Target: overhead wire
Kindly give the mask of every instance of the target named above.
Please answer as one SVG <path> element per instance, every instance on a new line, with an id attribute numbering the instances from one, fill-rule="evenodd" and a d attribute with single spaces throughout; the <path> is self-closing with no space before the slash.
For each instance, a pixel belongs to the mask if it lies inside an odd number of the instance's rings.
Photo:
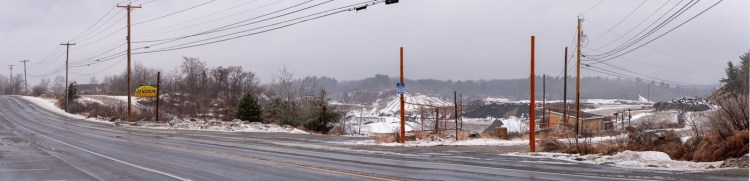
<path id="1" fill-rule="evenodd" d="M 581 14 L 585 14 L 592 10 L 598 6 L 603 2 L 605 1 L 603 0 L 601 0 L 593 6 L 588 9 Z"/>
<path id="2" fill-rule="evenodd" d="M 186 38 L 212 33 L 223 31 L 235 28 L 249 25 L 255 23 L 242 24 L 244 25 L 236 26 L 235 25 L 250 21 L 281 12 L 300 6 L 313 1 L 314 0 L 310 0 L 285 8 L 265 14 L 248 19 L 222 26 L 198 33 L 182 36 L 171 38 L 162 39 L 154 40 L 134 41 L 134 43 L 143 43 L 160 42 L 160 43 L 149 45 L 154 46 L 174 41 Z M 321 3 L 308 7 L 298 10 L 291 12 L 298 12 L 312 8 L 326 3 L 333 2 L 330 0 L 325 2 Z M 289 15 L 290 13 L 286 13 L 281 16 L 277 16 L 274 18 L 282 17 L 285 15 Z M 268 18 L 264 20 L 271 20 Z"/>
<path id="3" fill-rule="evenodd" d="M 631 16 L 647 2 L 649 0 L 645 0 L 641 3 L 627 15 L 618 21 L 616 24 L 609 28 L 610 29 L 606 32 L 610 32 L 611 31 L 618 26 L 627 19 Z M 604 36 L 602 35 L 603 36 L 599 36 L 588 42 L 594 42 Z"/>
<path id="4" fill-rule="evenodd" d="M 590 55 L 590 57 L 595 59 L 594 57 L 600 58 L 607 57 L 620 52 L 629 48 L 642 41 L 658 31 L 667 25 L 680 16 L 685 12 L 691 8 L 701 0 L 696 1 L 692 0 L 686 4 L 679 9 L 665 20 L 660 22 L 656 27 L 649 29 L 652 26 L 650 26 L 643 30 L 638 34 L 634 37 L 635 39 L 631 39 L 617 47 L 605 52 L 606 53 Z M 645 30 L 649 30 L 645 34 L 641 35 Z M 588 23 L 596 24 L 592 22 L 587 20 Z M 652 25 L 660 21 L 656 20 Z M 668 10 L 667 14 L 670 12 Z"/>
<path id="5" fill-rule="evenodd" d="M 338 11 L 327 11 L 321 12 L 306 16 L 296 18 L 272 24 L 259 27 L 236 32 L 218 36 L 191 42 L 170 46 L 155 50 L 151 50 L 137 53 L 135 54 L 150 53 L 168 51 L 206 45 L 221 42 L 243 37 L 262 33 L 286 27 L 313 20 L 344 12 L 351 10 L 340 10 Z M 300 21 L 292 23 L 269 29 L 253 33 L 246 34 L 218 40 L 212 41 L 208 41 L 210 40 L 222 38 L 231 36 L 252 31 L 260 29 L 274 26 L 298 20 Z M 315 16 L 317 17 L 308 18 L 311 16 Z M 201 42 L 207 42 L 205 43 L 199 43 Z"/>
<path id="6" fill-rule="evenodd" d="M 673 0 L 668 0 L 660 6 L 650 14 L 644 19 L 635 26 L 634 26 L 623 34 L 626 35 L 633 31 L 634 30 L 639 27 L 654 15 L 657 13 L 670 2 Z M 597 49 L 601 49 L 606 47 L 616 42 L 625 36 L 618 36 L 615 40 L 611 41 L 608 43 L 601 46 Z M 679 1 L 682 2 L 682 1 L 683 0 Z"/>
<path id="7" fill-rule="evenodd" d="M 164 15 L 154 18 L 146 20 L 139 22 L 133 23 L 132 26 L 138 25 L 161 19 L 177 14 L 190 10 L 200 7 L 215 1 L 216 0 L 211 0 L 185 9 L 184 9 L 174 12 Z"/>
<path id="8" fill-rule="evenodd" d="M 98 71 L 97 71 L 90 73 L 78 73 L 74 71 L 72 71 L 70 72 L 76 75 L 80 75 L 84 76 L 91 75 L 99 74 L 100 73 L 108 70 L 112 68 L 116 65 L 117 65 L 123 61 L 126 60 L 126 57 L 123 57 L 117 61 L 109 66 L 105 68 Z M 90 63 L 89 65 L 86 66 L 90 66 Z"/>
<path id="9" fill-rule="evenodd" d="M 187 48 L 206 45 L 243 37 L 262 33 L 286 27 L 313 20 L 348 11 L 354 10 L 353 6 L 354 7 L 363 4 L 368 4 L 372 3 L 374 5 L 378 3 L 382 3 L 383 1 L 377 2 L 380 0 L 373 0 L 375 1 L 370 1 L 331 9 L 324 11 L 307 15 L 300 17 L 268 25 L 236 32 L 217 36 L 200 40 L 167 47 L 155 50 L 151 50 L 137 53 L 136 54 L 150 53 L 168 51 Z M 217 39 L 238 34 L 256 30 L 294 21 L 296 21 L 299 20 L 301 21 L 292 23 L 278 27 L 253 33 L 246 34 L 228 38 L 212 41 L 205 43 L 199 43 L 201 42 L 205 42 L 213 39 Z M 246 24 L 247 25 L 259 22 L 264 21 L 272 19 L 270 18 L 266 19 Z M 290 14 L 288 13 L 273 17 L 272 18 L 284 16 Z M 150 48 L 154 45 L 144 46 L 146 48 Z M 291 13 L 298 12 L 301 10 L 290 12 Z M 311 16 L 321 15 L 316 17 Z M 302 8 L 307 10 L 309 8 Z M 316 6 L 321 4 L 316 4 Z M 327 13 L 332 12 L 334 13 Z M 303 19 L 308 18 L 310 19 Z"/>
<path id="10" fill-rule="evenodd" d="M 100 18 L 97 21 L 82 32 L 76 36 L 72 38 L 71 38 L 68 40 L 74 41 L 78 38 L 82 36 L 90 30 L 95 26 L 97 25 L 112 12 L 114 11 L 116 7 L 113 7 L 108 11 Z"/>
<path id="11" fill-rule="evenodd" d="M 687 23 L 693 20 L 699 16 L 703 14 L 717 5 L 723 1 L 724 0 L 719 0 L 719 1 L 696 15 L 681 23 L 673 28 L 654 38 L 636 47 L 612 57 L 604 59 L 600 59 L 591 64 L 595 64 L 604 62 L 609 61 L 616 58 L 629 53 L 649 44 L 654 41 L 670 33 L 676 29 L 681 27 Z"/>
<path id="12" fill-rule="evenodd" d="M 295 25 L 301 23 L 329 16 L 343 12 L 354 10 L 355 6 L 372 4 L 373 5 L 384 2 L 381 0 L 373 0 L 371 1 L 363 2 L 311 14 L 278 23 L 274 23 L 263 27 L 266 28 L 273 26 L 278 26 L 260 31 L 248 33 L 246 32 L 251 31 L 258 30 L 258 28 L 254 28 L 247 30 L 232 33 L 218 36 L 188 43 L 189 44 L 183 44 L 167 47 L 164 48 L 169 48 L 168 50 L 163 48 L 155 51 L 145 51 L 134 53 L 132 54 L 139 54 L 160 52 L 206 45 L 226 41 L 233 39 L 254 35 L 271 31 Z M 71 67 L 73 68 L 78 67 L 89 66 L 122 57 L 126 55 L 125 51 L 110 54 L 105 56 L 102 56 L 115 49 L 111 49 L 103 53 L 78 61 Z M 229 29 L 248 25 L 252 23 L 242 25 L 238 25 L 234 24 L 213 29 L 214 30 L 225 30 L 221 28 Z M 227 37 L 227 38 L 209 42 L 203 42 L 210 40 L 217 39 Z M 148 46 L 136 48 L 132 50 L 146 49 Z M 245 34 L 237 35 L 240 33 L 247 33 Z M 340 11 L 333 11 L 338 10 Z"/>
<path id="13" fill-rule="evenodd" d="M 211 17 L 211 16 L 226 12 L 233 9 L 238 8 L 258 1 L 260 0 L 253 0 L 255 1 L 250 1 L 230 8 L 221 10 L 211 13 L 207 15 L 185 21 L 171 25 L 158 28 L 154 30 L 145 32 L 134 36 L 135 39 L 140 38 L 150 37 L 156 35 L 172 32 L 185 29 L 185 28 L 196 27 L 203 24 L 210 23 L 227 18 L 250 12 L 267 7 L 273 5 L 274 5 L 287 0 L 279 0 L 272 3 L 267 4 L 248 10 L 246 10 L 233 14 L 216 18 L 201 22 L 184 26 L 177 27 L 175 26 L 181 25 L 201 19 Z M 137 40 L 132 43 L 143 43 Z"/>

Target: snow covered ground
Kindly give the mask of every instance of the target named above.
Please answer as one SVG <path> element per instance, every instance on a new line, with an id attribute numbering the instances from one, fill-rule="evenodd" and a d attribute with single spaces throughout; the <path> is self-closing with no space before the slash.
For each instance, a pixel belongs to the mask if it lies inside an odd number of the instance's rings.
<path id="1" fill-rule="evenodd" d="M 156 129 L 198 130 L 207 131 L 245 132 L 278 132 L 298 134 L 307 134 L 307 132 L 294 128 L 286 126 L 281 126 L 274 124 L 252 123 L 245 122 L 238 120 L 231 121 L 203 120 L 198 120 L 194 121 L 178 119 L 174 119 L 169 122 L 164 123 L 144 122 L 137 122 L 132 124 L 126 123 L 119 124 L 123 126 L 143 128 Z M 94 118 L 87 118 L 81 115 L 68 113 L 61 109 L 55 105 L 56 100 L 25 96 L 20 97 L 33 103 L 49 111 L 72 118 L 109 124 L 115 124 L 106 120 Z M 84 97 L 80 101 L 88 102 L 86 101 L 94 102 L 98 100 Z"/>
<path id="2" fill-rule="evenodd" d="M 500 155 L 541 158 L 547 158 L 574 162 L 604 165 L 609 165 L 618 167 L 629 168 L 656 170 L 687 171 L 698 171 L 717 168 L 723 163 L 723 161 L 711 162 L 696 162 L 672 160 L 666 153 L 654 151 L 626 151 L 628 150 L 609 156 L 603 156 L 596 154 L 581 156 L 574 154 L 554 153 L 546 152 L 524 153 L 514 153 L 502 154 Z"/>
<path id="3" fill-rule="evenodd" d="M 341 142 L 340 144 L 367 145 L 390 146 L 417 147 L 440 146 L 476 146 L 480 145 L 489 146 L 509 146 L 528 145 L 530 141 L 526 140 L 517 139 L 511 140 L 504 140 L 488 138 L 475 138 L 477 139 L 472 139 L 456 141 L 452 139 L 446 139 L 434 141 L 430 140 L 426 140 L 408 141 L 404 144 L 400 143 L 378 143 L 373 140 L 369 140 L 352 142 Z"/>
<path id="4" fill-rule="evenodd" d="M 620 134 L 622 135 L 610 136 L 603 136 L 587 138 L 578 138 L 579 141 L 589 141 L 594 143 L 599 142 L 610 141 L 619 139 L 623 139 L 627 138 L 627 135 L 625 134 Z M 573 138 L 563 138 L 557 140 L 560 141 L 564 143 L 571 143 L 575 141 L 577 139 Z"/>
<path id="5" fill-rule="evenodd" d="M 35 97 L 26 96 L 22 96 L 20 97 L 24 99 L 39 106 L 44 109 L 49 111 L 52 112 L 72 118 L 96 122 L 106 123 L 110 124 L 112 123 L 104 120 L 103 120 L 92 118 L 87 118 L 84 116 L 76 114 L 71 114 L 60 108 L 55 104 L 58 100 Z"/>
<path id="6" fill-rule="evenodd" d="M 298 134 L 307 134 L 307 132 L 287 126 L 282 126 L 274 124 L 266 124 L 255 122 L 247 122 L 239 120 L 228 121 L 210 120 L 199 120 L 195 121 L 175 119 L 167 123 L 143 122 L 141 124 L 137 124 L 137 127 L 142 127 L 156 129 L 166 129 L 189 130 L 214 131 L 237 132 L 278 132 Z"/>
<path id="7" fill-rule="evenodd" d="M 355 133 L 363 135 L 369 135 L 375 133 L 375 134 L 392 133 L 400 131 L 400 117 L 378 117 L 376 118 L 371 118 L 362 120 L 358 119 L 349 120 L 346 124 L 347 129 L 347 133 Z M 420 130 L 422 126 L 418 123 L 407 121 L 405 124 L 405 131 Z"/>
<path id="8" fill-rule="evenodd" d="M 405 96 L 405 111 L 409 113 L 415 112 L 419 110 L 420 105 L 443 106 L 450 106 L 454 104 L 450 101 L 435 97 L 428 96 L 416 93 L 417 94 L 409 94 Z M 387 104 L 382 108 L 377 111 L 377 114 L 389 115 L 394 116 L 398 115 L 400 108 L 400 98 L 397 96 L 393 96 Z M 408 113 L 404 115 L 409 115 Z"/>

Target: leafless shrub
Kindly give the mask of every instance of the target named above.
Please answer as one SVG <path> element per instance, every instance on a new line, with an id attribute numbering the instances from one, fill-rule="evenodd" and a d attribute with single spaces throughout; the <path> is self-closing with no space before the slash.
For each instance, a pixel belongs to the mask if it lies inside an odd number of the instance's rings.
<path id="1" fill-rule="evenodd" d="M 748 116 L 748 96 L 734 93 L 727 93 L 713 100 L 719 106 L 719 110 L 712 115 L 708 124 L 710 130 L 718 133 L 721 138 L 732 136 L 735 131 L 748 130 L 748 126 L 750 125 L 750 119 Z"/>

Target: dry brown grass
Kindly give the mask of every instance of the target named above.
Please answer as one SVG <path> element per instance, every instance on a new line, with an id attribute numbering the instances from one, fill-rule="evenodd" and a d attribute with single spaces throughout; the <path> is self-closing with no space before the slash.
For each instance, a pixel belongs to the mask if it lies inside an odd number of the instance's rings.
<path id="1" fill-rule="evenodd" d="M 382 143 L 392 143 L 397 142 L 398 138 L 398 136 L 394 134 L 383 134 L 381 135 L 376 135 L 374 138 L 375 143 L 379 144 Z"/>
<path id="2" fill-rule="evenodd" d="M 421 140 L 426 140 L 430 139 L 429 135 L 426 132 L 422 131 L 418 131 L 414 132 L 414 135 L 416 139 Z"/>
<path id="3" fill-rule="evenodd" d="M 713 132 L 706 134 L 704 138 L 698 144 L 695 150 L 691 155 L 692 156 L 691 160 L 698 161 L 718 161 L 723 160 L 727 158 L 737 158 L 748 153 L 748 130 L 738 131 L 732 135 L 724 139 L 721 139 L 718 133 Z"/>
<path id="4" fill-rule="evenodd" d="M 457 136 L 458 140 L 467 140 L 469 139 L 469 135 L 466 131 L 463 131 L 459 132 Z"/>

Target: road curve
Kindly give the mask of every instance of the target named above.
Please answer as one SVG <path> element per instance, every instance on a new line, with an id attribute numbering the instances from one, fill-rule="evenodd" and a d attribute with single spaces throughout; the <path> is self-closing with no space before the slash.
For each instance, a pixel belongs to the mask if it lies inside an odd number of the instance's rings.
<path id="1" fill-rule="evenodd" d="M 564 164 L 544 159 L 510 157 L 470 152 L 413 154 L 409 153 L 387 152 L 331 146 L 320 140 L 340 138 L 309 135 L 232 133 L 146 129 L 123 127 L 68 118 L 45 110 L 18 97 L 3 95 L 0 99 L 0 170 L 0 180 L 742 180 L 746 178 L 727 177 L 671 172 L 636 171 L 611 167 L 576 163 Z"/>

